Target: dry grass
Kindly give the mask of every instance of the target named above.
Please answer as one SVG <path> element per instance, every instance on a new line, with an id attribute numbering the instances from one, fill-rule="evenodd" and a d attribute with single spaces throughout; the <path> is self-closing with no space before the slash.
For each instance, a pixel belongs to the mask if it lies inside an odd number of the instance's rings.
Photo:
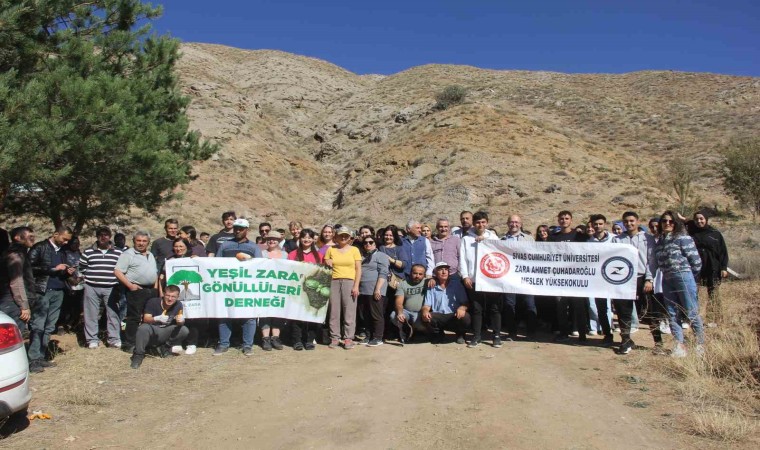
<path id="1" fill-rule="evenodd" d="M 743 281 L 724 283 L 721 289 L 725 321 L 716 328 L 707 330 L 705 355 L 701 358 L 694 352 L 690 352 L 689 356 L 683 359 L 646 357 L 639 362 L 662 372 L 666 383 L 671 383 L 672 390 L 685 405 L 684 411 L 685 417 L 677 426 L 688 433 L 720 442 L 741 442 L 748 443 L 757 440 L 760 432 L 760 346 L 758 335 L 760 328 L 760 318 L 756 301 L 760 293 L 760 280 Z M 701 290 L 700 299 L 707 298 L 706 291 Z"/>
<path id="2" fill-rule="evenodd" d="M 716 440 L 730 442 L 736 442 L 745 440 L 752 435 L 757 432 L 757 425 L 756 421 L 724 411 L 705 411 L 692 413 L 692 423 L 688 426 L 694 434 Z"/>

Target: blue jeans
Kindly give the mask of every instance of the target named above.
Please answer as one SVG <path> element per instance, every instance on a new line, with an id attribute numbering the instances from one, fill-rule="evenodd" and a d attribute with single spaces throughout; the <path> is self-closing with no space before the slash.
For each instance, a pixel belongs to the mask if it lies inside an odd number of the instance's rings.
<path id="1" fill-rule="evenodd" d="M 670 317 L 670 326 L 672 334 L 675 340 L 682 344 L 684 340 L 683 331 L 677 320 L 679 310 L 689 320 L 696 336 L 698 344 L 704 344 L 704 334 L 703 323 L 698 310 L 698 304 L 697 287 L 694 275 L 690 272 L 681 272 L 673 274 L 666 274 L 663 278 L 663 293 L 665 300 L 665 305 Z"/>
<path id="2" fill-rule="evenodd" d="M 28 354 L 29 361 L 40 360 L 45 358 L 46 352 L 51 335 L 56 329 L 56 324 L 59 316 L 64 295 L 64 291 L 48 289 L 35 303 L 31 311 L 30 330 L 30 340 Z"/>
<path id="3" fill-rule="evenodd" d="M 257 319 L 253 318 L 251 319 L 243 319 L 244 321 L 242 327 L 243 347 L 253 347 L 254 337 L 257 323 Z M 219 331 L 219 346 L 227 349 L 230 345 L 230 340 L 232 333 L 230 325 L 233 320 L 240 320 L 238 319 L 220 319 L 218 327 Z"/>

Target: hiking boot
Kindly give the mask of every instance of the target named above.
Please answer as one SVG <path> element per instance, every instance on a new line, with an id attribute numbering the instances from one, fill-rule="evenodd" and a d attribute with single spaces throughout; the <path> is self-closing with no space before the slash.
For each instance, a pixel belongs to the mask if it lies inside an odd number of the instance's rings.
<path id="1" fill-rule="evenodd" d="M 261 346 L 264 351 L 271 351 L 273 347 L 272 345 L 271 338 L 269 337 L 263 337 Z"/>
<path id="2" fill-rule="evenodd" d="M 229 347 L 225 347 L 220 345 L 219 347 L 218 345 L 213 353 L 213 356 L 219 356 L 225 353 L 229 350 Z"/>
<path id="3" fill-rule="evenodd" d="M 279 336 L 272 336 L 270 340 L 272 347 L 277 350 L 283 350 L 283 345 L 281 341 Z"/>
<path id="4" fill-rule="evenodd" d="M 349 350 L 354 348 L 355 346 L 355 344 L 353 340 L 351 339 L 345 339 L 343 342 L 344 349 Z"/>
<path id="5" fill-rule="evenodd" d="M 495 348 L 501 348 L 502 346 L 502 340 L 498 337 L 494 337 L 493 340 L 492 346 Z"/>
<path id="6" fill-rule="evenodd" d="M 331 339 L 331 341 L 327 348 L 329 348 L 333 349 L 339 347 L 340 343 L 341 342 L 337 339 Z"/>
<path id="7" fill-rule="evenodd" d="M 145 357 L 144 355 L 133 354 L 131 358 L 130 357 L 131 363 L 130 367 L 133 369 L 138 369 L 141 365 Z"/>
<path id="8" fill-rule="evenodd" d="M 374 338 L 367 344 L 370 347 L 376 347 L 384 344 L 383 340 L 382 339 Z"/>
<path id="9" fill-rule="evenodd" d="M 297 351 L 303 351 L 304 349 L 305 348 L 303 343 L 299 341 L 293 344 L 293 349 Z"/>
<path id="10" fill-rule="evenodd" d="M 244 356 L 251 356 L 253 355 L 253 351 L 252 347 L 246 347 L 248 346 L 244 347 L 243 346 L 242 352 Z"/>
<path id="11" fill-rule="evenodd" d="M 29 372 L 32 373 L 39 373 L 44 372 L 44 368 L 35 360 L 36 361 L 30 361 L 29 364 Z"/>
<path id="12" fill-rule="evenodd" d="M 58 365 L 52 361 L 48 361 L 44 359 L 39 359 L 35 361 L 39 366 L 43 368 L 48 368 L 55 367 Z"/>

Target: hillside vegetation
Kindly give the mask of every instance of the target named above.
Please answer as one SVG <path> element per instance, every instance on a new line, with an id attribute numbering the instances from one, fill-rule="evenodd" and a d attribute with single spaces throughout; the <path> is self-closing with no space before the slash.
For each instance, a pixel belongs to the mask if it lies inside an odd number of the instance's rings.
<path id="1" fill-rule="evenodd" d="M 440 215 L 455 216 L 461 208 L 491 210 L 495 226 L 503 228 L 508 212 L 522 213 L 528 226 L 550 221 L 559 209 L 569 209 L 581 215 L 597 211 L 616 215 L 629 207 L 650 214 L 674 203 L 664 172 L 665 163 L 676 155 L 686 155 L 695 163 L 700 176 L 693 202 L 725 208 L 732 204 L 722 188 L 717 147 L 734 136 L 757 135 L 760 127 L 760 82 L 757 78 L 674 72 L 643 72 L 618 75 L 572 75 L 543 72 L 485 70 L 467 66 L 425 65 L 390 76 L 359 76 L 324 61 L 275 51 L 249 51 L 214 45 L 185 44 L 180 69 L 185 92 L 194 97 L 190 112 L 194 127 L 224 144 L 223 151 L 196 167 L 198 178 L 184 189 L 184 199 L 162 209 L 161 216 L 175 216 L 202 229 L 216 229 L 220 212 L 228 209 L 281 226 L 296 217 L 311 225 L 340 221 L 350 225 L 400 223 L 413 216 L 430 221 Z M 451 84 L 467 88 L 466 100 L 445 110 L 434 109 L 436 95 Z"/>

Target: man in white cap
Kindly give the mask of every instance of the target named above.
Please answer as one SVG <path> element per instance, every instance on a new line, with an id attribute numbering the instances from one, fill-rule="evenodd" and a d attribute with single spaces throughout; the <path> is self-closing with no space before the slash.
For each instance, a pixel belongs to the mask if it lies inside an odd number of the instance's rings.
<path id="1" fill-rule="evenodd" d="M 240 252 L 253 258 L 262 258 L 261 250 L 258 245 L 248 239 L 247 236 L 249 229 L 249 223 L 247 219 L 239 218 L 233 222 L 233 232 L 235 236 L 232 240 L 225 241 L 220 244 L 215 255 L 217 257 L 236 257 Z"/>
<path id="2" fill-rule="evenodd" d="M 235 238 L 221 243 L 215 256 L 218 257 L 236 257 L 239 259 L 262 258 L 262 254 L 260 248 L 255 243 L 248 240 L 247 235 L 249 228 L 249 223 L 246 219 L 238 218 L 233 222 L 233 231 Z M 250 319 L 236 319 L 244 321 L 242 326 L 243 340 L 243 347 L 242 351 L 245 356 L 251 356 L 253 353 L 253 343 L 257 323 L 257 319 L 252 318 Z M 220 319 L 218 327 L 219 329 L 219 343 L 213 354 L 215 356 L 221 355 L 229 350 L 231 334 L 231 325 L 234 319 Z"/>
<path id="3" fill-rule="evenodd" d="M 449 275 L 450 266 L 445 262 L 441 261 L 435 265 L 433 272 L 436 282 L 436 286 L 427 290 L 425 296 L 424 303 L 420 313 L 422 320 L 426 325 L 431 334 L 431 343 L 442 343 L 445 335 L 444 329 L 449 328 L 455 330 L 457 337 L 457 343 L 464 344 L 464 333 L 471 323 L 471 318 L 468 312 L 469 303 L 465 288 L 457 281 L 451 282 Z"/>

